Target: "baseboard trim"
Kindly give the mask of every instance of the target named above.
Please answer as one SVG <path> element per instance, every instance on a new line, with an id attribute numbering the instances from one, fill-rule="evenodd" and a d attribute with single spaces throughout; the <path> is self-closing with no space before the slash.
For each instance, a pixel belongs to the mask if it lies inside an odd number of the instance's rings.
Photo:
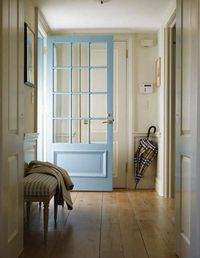
<path id="1" fill-rule="evenodd" d="M 160 178 L 156 177 L 155 184 L 155 189 L 157 193 L 161 196 L 164 196 L 164 193 L 162 184 L 162 180 Z"/>

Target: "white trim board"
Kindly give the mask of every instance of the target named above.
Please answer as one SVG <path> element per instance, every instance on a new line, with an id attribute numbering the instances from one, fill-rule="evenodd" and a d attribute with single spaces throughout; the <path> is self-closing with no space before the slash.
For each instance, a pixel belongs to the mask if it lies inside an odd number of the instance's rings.
<path id="1" fill-rule="evenodd" d="M 159 55 L 160 56 L 162 61 L 161 64 L 161 76 L 160 97 L 159 95 L 160 103 L 160 130 L 162 133 L 160 138 L 159 151 L 160 151 L 159 156 L 159 162 L 157 171 L 156 188 L 156 192 L 161 196 L 167 197 L 166 192 L 166 164 L 165 160 L 166 140 L 166 127 L 165 123 L 166 117 L 166 87 L 168 87 L 165 80 L 165 75 L 166 77 L 165 70 L 167 57 L 166 54 L 165 47 L 167 47 L 165 43 L 165 31 L 170 21 L 174 15 L 176 9 L 176 5 L 175 1 L 173 1 L 170 7 L 166 12 L 166 15 L 164 16 L 162 24 L 158 33 Z"/>

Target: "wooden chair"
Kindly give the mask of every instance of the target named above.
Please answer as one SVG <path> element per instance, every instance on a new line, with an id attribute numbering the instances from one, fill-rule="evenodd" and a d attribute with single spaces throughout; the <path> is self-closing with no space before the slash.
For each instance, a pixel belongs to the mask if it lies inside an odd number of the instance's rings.
<path id="1" fill-rule="evenodd" d="M 46 174 L 34 173 L 29 175 L 24 178 L 24 201 L 26 202 L 27 210 L 27 220 L 29 224 L 30 215 L 30 211 L 31 203 L 34 202 L 39 202 L 39 203 L 43 202 L 43 207 L 44 235 L 44 241 L 46 244 L 47 240 L 48 225 L 49 211 L 49 203 L 52 197 L 54 196 L 54 219 L 55 225 L 56 227 L 57 219 L 57 197 L 56 193 L 57 187 L 58 186 L 56 178 Z"/>

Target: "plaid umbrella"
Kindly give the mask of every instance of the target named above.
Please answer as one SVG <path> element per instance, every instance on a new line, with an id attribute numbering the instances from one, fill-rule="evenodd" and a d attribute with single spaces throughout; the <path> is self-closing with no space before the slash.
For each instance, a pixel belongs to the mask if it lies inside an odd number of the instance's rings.
<path id="1" fill-rule="evenodd" d="M 138 148 L 134 156 L 135 170 L 135 178 L 136 182 L 135 189 L 136 189 L 138 184 L 140 180 L 143 176 L 146 169 L 152 162 L 155 157 L 156 157 L 158 152 L 158 148 L 157 145 L 147 138 L 143 138 L 145 139 L 140 139 Z"/>

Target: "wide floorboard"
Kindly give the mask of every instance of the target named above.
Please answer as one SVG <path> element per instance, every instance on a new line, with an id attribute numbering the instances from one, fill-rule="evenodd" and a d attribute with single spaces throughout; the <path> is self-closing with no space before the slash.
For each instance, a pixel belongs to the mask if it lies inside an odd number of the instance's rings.
<path id="1" fill-rule="evenodd" d="M 53 208 L 53 203 L 50 204 L 48 242 L 45 247 L 43 240 L 43 216 L 42 209 L 36 204 L 32 206 L 31 216 L 29 225 L 25 224 L 24 242 L 25 246 L 24 250 L 20 258 L 82 258 L 175 258 L 175 234 L 174 211 L 174 200 L 160 197 L 153 191 L 115 191 L 111 192 L 72 192 L 72 196 L 74 204 L 74 210 L 68 211 L 66 207 L 59 207 L 57 228 L 54 227 Z"/>

